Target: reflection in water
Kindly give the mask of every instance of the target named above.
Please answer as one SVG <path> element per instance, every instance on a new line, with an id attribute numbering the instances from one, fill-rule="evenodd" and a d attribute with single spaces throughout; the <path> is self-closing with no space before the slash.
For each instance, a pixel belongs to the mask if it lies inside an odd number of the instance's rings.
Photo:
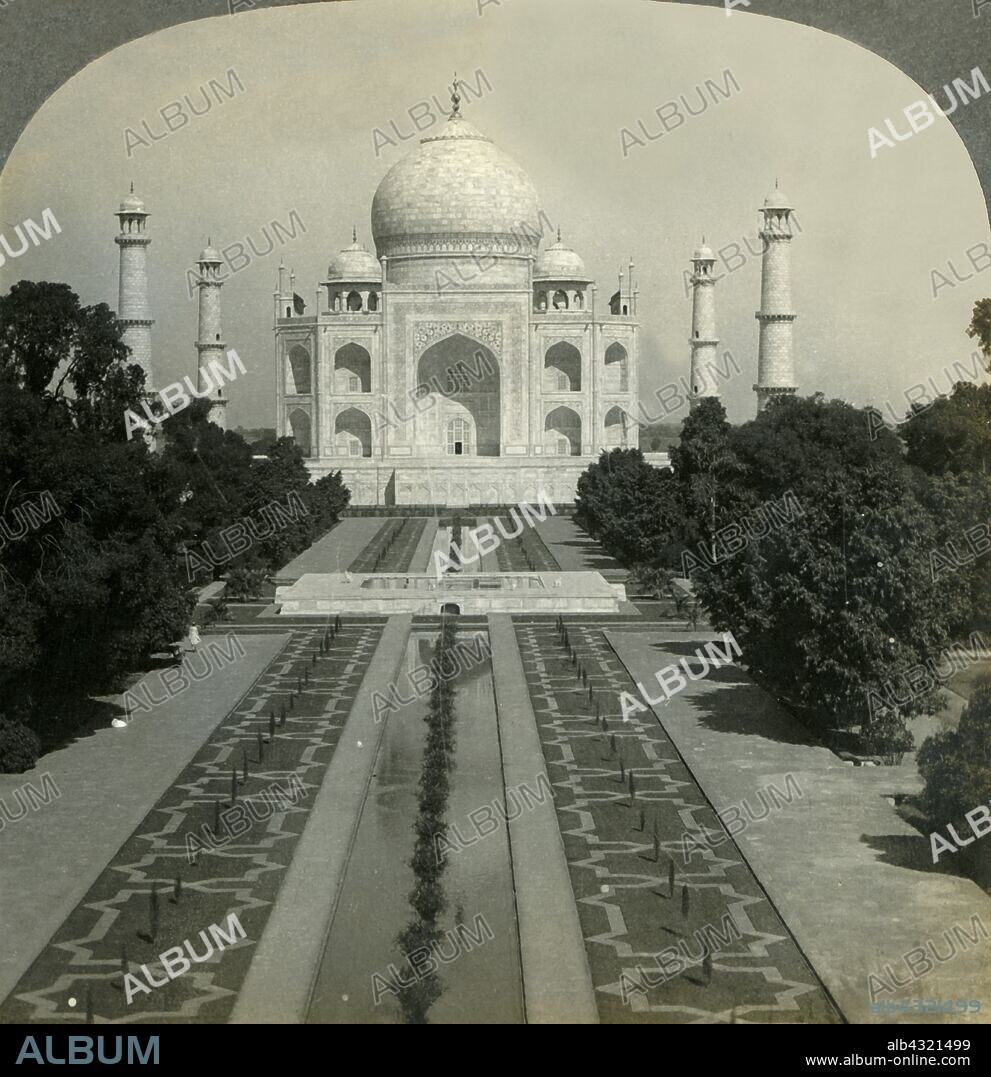
<path id="1" fill-rule="evenodd" d="M 488 678 L 492 675 L 489 661 L 476 661 L 474 656 L 491 653 L 486 636 L 483 632 L 461 635 L 453 653 L 442 660 L 438 659 L 438 665 L 430 668 L 435 669 L 439 667 L 444 676 L 452 676 L 456 674 L 456 687 L 460 699 L 466 687 L 481 678 Z M 436 658 L 435 639 L 427 636 L 421 636 L 416 640 L 417 660 L 413 666 L 430 666 L 432 661 Z"/>
<path id="2" fill-rule="evenodd" d="M 410 918 L 407 896 L 415 884 L 409 861 L 414 849 L 417 795 L 425 738 L 428 697 L 404 705 L 402 714 L 388 717 L 311 1002 L 309 1022 L 397 1023 L 403 1020 L 396 996 L 381 987 L 378 999 L 372 994 L 375 973 L 391 982 L 390 964 L 397 973 L 408 969 L 395 939 Z M 523 1023 L 523 1013 L 515 903 L 506 826 L 451 858 L 443 879 L 450 906 L 437 923 L 442 936 L 462 925 L 477 938 L 484 935 L 476 917 L 482 915 L 493 936 L 481 945 L 464 946 L 456 960 L 439 964 L 438 976 L 444 991 L 430 1009 L 430 1023 Z M 447 818 L 463 821 L 475 808 L 505 798 L 490 661 L 485 658 L 457 677 L 458 725 L 456 769 L 452 772 Z M 437 632 L 412 633 L 407 644 L 405 673 L 432 660 Z M 459 632 L 459 643 L 472 648 L 474 631 Z M 440 939 L 444 954 L 451 953 L 451 944 Z"/>
<path id="3" fill-rule="evenodd" d="M 446 828 L 445 818 L 456 746 L 457 690 L 451 679 L 457 668 L 445 669 L 446 660 L 456 658 L 452 653 L 457 637 L 455 622 L 444 619 L 436 645 L 434 663 L 440 676 L 432 692 L 425 721 L 428 727 L 418 792 L 417 838 L 411 863 L 416 881 L 408 897 L 414 917 L 397 937 L 396 942 L 415 981 L 411 986 L 395 989 L 406 1024 L 427 1024 L 429 1009 L 442 993 L 435 956 L 440 959 L 438 942 L 442 939 L 437 920 L 448 906 L 442 882 L 446 864 L 434 854 L 434 835 Z"/>

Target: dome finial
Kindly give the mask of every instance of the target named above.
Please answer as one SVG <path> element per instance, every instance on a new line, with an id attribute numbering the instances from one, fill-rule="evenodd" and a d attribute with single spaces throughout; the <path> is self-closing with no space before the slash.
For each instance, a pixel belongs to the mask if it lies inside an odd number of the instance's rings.
<path id="1" fill-rule="evenodd" d="M 561 231 L 560 226 L 558 226 L 557 231 L 557 242 L 561 244 Z"/>
<path id="2" fill-rule="evenodd" d="M 356 244 L 356 226 L 353 226 L 352 233 L 352 242 Z"/>
<path id="3" fill-rule="evenodd" d="M 461 97 L 458 93 L 458 83 L 457 74 L 455 70 L 454 77 L 454 81 L 452 85 L 451 102 L 452 100 L 452 119 L 459 115 Z"/>
<path id="4" fill-rule="evenodd" d="M 212 248 L 212 236 L 208 236 L 208 242 L 207 246 Z"/>

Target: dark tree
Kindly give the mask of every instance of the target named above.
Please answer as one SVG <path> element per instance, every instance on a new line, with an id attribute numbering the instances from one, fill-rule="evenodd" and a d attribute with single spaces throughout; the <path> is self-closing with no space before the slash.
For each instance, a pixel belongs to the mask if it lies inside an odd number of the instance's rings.
<path id="1" fill-rule="evenodd" d="M 977 385 L 961 382 L 956 384 L 950 396 L 937 399 L 925 411 L 918 411 L 911 419 L 900 426 L 899 431 L 907 447 L 907 461 L 934 475 L 970 473 L 976 471 L 986 475 L 991 469 L 991 385 Z"/>
<path id="2" fill-rule="evenodd" d="M 742 549 L 692 578 L 702 602 L 716 629 L 732 631 L 745 653 L 747 662 L 781 694 L 803 707 L 823 726 L 866 726 L 871 718 L 867 692 L 886 693 L 884 682 L 940 651 L 958 614 L 959 591 L 950 581 L 931 581 L 928 561 L 939 536 L 935 521 L 920 498 L 913 474 L 902 462 L 895 438 L 870 440 L 865 413 L 844 403 L 812 398 L 782 402 L 732 433 L 731 447 L 742 468 L 742 481 L 756 502 L 781 504 L 790 491 L 799 509 L 780 516 L 765 513 Z M 912 702 L 905 713 L 933 706 L 937 699 L 930 694 Z"/>
<path id="3" fill-rule="evenodd" d="M 991 678 L 985 678 L 977 684 L 956 730 L 938 733 L 924 741 L 918 753 L 918 767 L 924 782 L 923 802 L 932 827 L 945 835 L 947 825 L 952 823 L 958 835 L 964 838 L 972 837 L 965 815 L 991 800 Z M 980 858 L 977 846 L 972 850 L 968 845 L 967 852 Z M 982 858 L 985 877 L 987 872 L 986 853 Z"/>

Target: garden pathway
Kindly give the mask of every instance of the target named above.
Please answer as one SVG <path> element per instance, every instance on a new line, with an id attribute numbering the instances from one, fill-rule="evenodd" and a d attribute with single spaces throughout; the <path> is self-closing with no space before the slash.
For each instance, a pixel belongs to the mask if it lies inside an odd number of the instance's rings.
<path id="1" fill-rule="evenodd" d="M 932 864 L 929 838 L 902 820 L 884 797 L 905 784 L 899 768 L 855 768 L 813 743 L 804 728 L 753 682 L 738 665 L 722 666 L 651 709 L 713 806 L 721 812 L 746 802 L 758 818 L 766 804 L 756 793 L 771 783 L 784 792 L 786 775 L 792 774 L 803 795 L 752 823 L 735 835 L 735 843 L 850 1023 L 930 1020 L 951 1023 L 988 1021 L 988 1011 L 967 1017 L 872 1014 L 868 975 L 887 976 L 883 968 L 889 964 L 904 985 L 909 976 L 901 956 L 933 941 L 942 953 L 950 952 L 942 933 L 958 926 L 975 936 L 974 915 L 991 932 L 991 898 L 970 880 L 955 874 L 952 856 L 944 856 L 939 866 Z M 991 940 L 983 938 L 920 979 L 882 998 L 991 1001 Z M 702 634 L 608 631 L 604 634 L 634 679 L 657 697 L 655 672 L 693 654 L 703 641 Z M 718 863 L 722 846 L 692 853 L 698 867 Z"/>
<path id="2" fill-rule="evenodd" d="M 128 728 L 100 728 L 43 757 L 34 769 L 22 775 L 0 775 L 0 796 L 17 812 L 14 791 L 28 781 L 42 789 L 41 775 L 49 773 L 61 795 L 0 830 L 0 939 L 0 1002 L 5 998 L 48 941 L 138 825 L 223 719 L 286 645 L 288 634 L 238 636 L 245 654 L 228 665 L 225 658 L 213 662 L 214 673 L 148 712 L 137 709 Z M 137 681 L 130 692 L 139 692 L 145 684 L 154 698 L 165 696 L 157 670 Z M 199 650 L 204 653 L 223 638 L 205 633 Z M 206 665 L 194 657 L 192 667 L 198 674 Z M 122 697 L 114 697 L 122 719 L 124 715 Z M 226 655 L 235 654 L 233 646 L 223 644 Z"/>

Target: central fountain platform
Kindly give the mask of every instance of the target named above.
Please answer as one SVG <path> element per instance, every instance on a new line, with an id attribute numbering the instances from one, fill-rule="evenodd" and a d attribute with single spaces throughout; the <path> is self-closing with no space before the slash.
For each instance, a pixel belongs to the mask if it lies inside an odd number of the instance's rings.
<path id="1" fill-rule="evenodd" d="M 626 597 L 624 585 L 608 583 L 598 572 L 531 572 L 477 573 L 448 573 L 439 581 L 435 574 L 306 574 L 290 586 L 278 587 L 275 601 L 281 616 L 320 616 L 328 614 L 415 614 L 431 616 L 441 613 L 480 615 L 491 613 L 618 613 Z"/>

